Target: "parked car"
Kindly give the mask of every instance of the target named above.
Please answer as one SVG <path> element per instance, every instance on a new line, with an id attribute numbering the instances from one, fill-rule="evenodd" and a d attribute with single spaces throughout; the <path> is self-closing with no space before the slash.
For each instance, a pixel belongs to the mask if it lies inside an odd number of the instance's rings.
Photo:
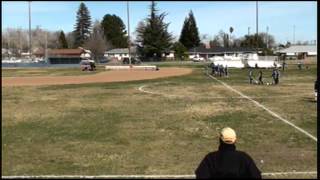
<path id="1" fill-rule="evenodd" d="M 203 57 L 199 56 L 194 56 L 192 59 L 193 62 L 200 62 L 205 60 Z"/>

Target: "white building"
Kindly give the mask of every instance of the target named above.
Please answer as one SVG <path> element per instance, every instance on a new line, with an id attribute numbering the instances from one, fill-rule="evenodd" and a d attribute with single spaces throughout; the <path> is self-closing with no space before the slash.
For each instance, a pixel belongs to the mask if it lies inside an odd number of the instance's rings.
<path id="1" fill-rule="evenodd" d="M 120 61 L 122 59 L 127 57 L 128 59 L 129 55 L 128 48 L 115 48 L 117 49 L 113 49 L 105 52 L 104 56 L 107 57 L 113 57 Z M 135 47 L 131 47 L 130 52 L 132 56 L 135 56 L 136 54 L 136 49 Z"/>
<path id="2" fill-rule="evenodd" d="M 294 45 L 287 48 L 276 51 L 276 53 L 281 54 L 283 54 L 287 56 L 297 56 L 302 55 L 303 57 L 310 56 L 317 56 L 317 45 Z"/>

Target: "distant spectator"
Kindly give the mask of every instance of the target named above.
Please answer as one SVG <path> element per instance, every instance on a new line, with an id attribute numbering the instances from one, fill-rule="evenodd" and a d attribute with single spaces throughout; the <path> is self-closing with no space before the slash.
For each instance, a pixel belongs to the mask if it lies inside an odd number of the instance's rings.
<path id="1" fill-rule="evenodd" d="M 316 80 L 314 85 L 315 97 L 315 101 L 317 101 L 317 97 L 318 85 L 318 81 Z"/>
<path id="2" fill-rule="evenodd" d="M 298 69 L 301 70 L 302 68 L 302 63 L 300 61 L 298 64 Z"/>
<path id="3" fill-rule="evenodd" d="M 285 69 L 286 64 L 285 61 L 283 61 L 282 66 L 282 71 L 286 70 Z"/>
<path id="4" fill-rule="evenodd" d="M 258 84 L 263 84 L 262 77 L 263 79 L 262 75 L 263 76 L 261 69 L 259 72 L 259 78 L 258 76 L 259 81 Z"/>
<path id="5" fill-rule="evenodd" d="M 276 71 L 277 70 L 273 69 L 272 74 L 272 78 L 273 80 L 272 84 L 276 84 Z"/>
<path id="6" fill-rule="evenodd" d="M 211 74 L 214 75 L 215 73 L 215 64 L 213 63 L 211 63 L 211 70 L 212 68 Z"/>
<path id="7" fill-rule="evenodd" d="M 252 84 L 253 82 L 253 73 L 252 68 L 250 68 L 249 73 L 249 83 Z"/>
<path id="8" fill-rule="evenodd" d="M 224 68 L 222 64 L 220 66 L 220 75 L 219 73 L 220 77 L 224 75 Z"/>
<path id="9" fill-rule="evenodd" d="M 280 72 L 277 68 L 275 71 L 276 72 L 275 77 L 275 84 L 277 85 L 279 82 Z"/>
<path id="10" fill-rule="evenodd" d="M 222 129 L 219 140 L 220 144 L 218 150 L 218 151 L 208 153 L 201 162 L 195 172 L 197 179 L 220 178 L 254 178 L 261 179 L 261 171 L 258 169 L 253 160 L 247 153 L 240 151 L 236 150 L 235 141 L 236 143 L 236 134 L 234 130 L 228 127 Z"/>
<path id="11" fill-rule="evenodd" d="M 226 65 L 224 70 L 226 78 L 227 76 L 228 78 L 228 69 L 227 65 Z"/>

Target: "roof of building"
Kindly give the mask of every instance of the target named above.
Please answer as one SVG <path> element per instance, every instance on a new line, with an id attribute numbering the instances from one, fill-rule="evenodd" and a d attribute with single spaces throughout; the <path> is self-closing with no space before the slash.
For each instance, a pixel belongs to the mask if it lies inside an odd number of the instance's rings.
<path id="1" fill-rule="evenodd" d="M 317 52 L 317 45 L 295 45 L 288 47 L 289 48 L 282 49 L 276 52 L 283 53 L 292 53 L 307 52 Z"/>
<path id="2" fill-rule="evenodd" d="M 48 55 L 60 55 L 79 56 L 86 51 L 83 49 L 78 48 L 76 49 L 48 49 Z M 40 49 L 38 50 L 32 54 L 36 55 L 44 55 L 45 51 L 44 49 Z"/>
<path id="3" fill-rule="evenodd" d="M 117 49 L 113 49 L 105 52 L 105 53 L 110 54 L 128 54 L 128 48 L 115 48 Z M 136 47 L 131 47 L 130 49 L 131 53 L 135 53 L 136 51 Z"/>
<path id="4" fill-rule="evenodd" d="M 197 48 L 193 48 L 188 51 L 191 53 L 195 52 L 198 53 L 213 53 L 211 54 L 218 53 L 225 53 L 242 52 L 253 52 L 257 51 L 253 48 L 241 47 L 230 48 L 218 47 L 211 48 L 199 47 L 195 47 Z"/>

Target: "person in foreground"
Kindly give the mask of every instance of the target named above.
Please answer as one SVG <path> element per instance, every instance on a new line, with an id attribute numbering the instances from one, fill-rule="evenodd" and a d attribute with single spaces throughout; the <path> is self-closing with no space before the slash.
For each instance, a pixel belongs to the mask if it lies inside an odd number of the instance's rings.
<path id="1" fill-rule="evenodd" d="M 222 129 L 219 139 L 220 143 L 218 151 L 212 152 L 207 154 L 199 165 L 195 172 L 196 176 L 196 179 L 219 178 L 254 178 L 261 179 L 261 171 L 258 169 L 253 160 L 247 153 L 240 151 L 236 150 L 235 141 L 236 143 L 236 134 L 234 130 L 228 127 Z"/>

